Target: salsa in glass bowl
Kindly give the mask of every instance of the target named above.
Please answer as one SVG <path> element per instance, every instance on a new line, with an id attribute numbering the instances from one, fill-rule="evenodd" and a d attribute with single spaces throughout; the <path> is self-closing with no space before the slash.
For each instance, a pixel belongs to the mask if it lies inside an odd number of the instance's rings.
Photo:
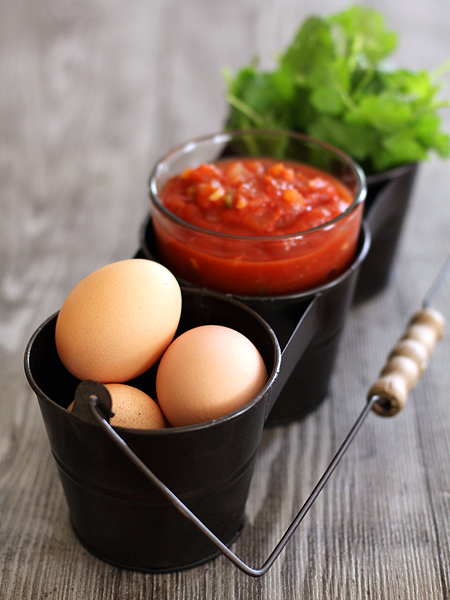
<path id="1" fill-rule="evenodd" d="M 195 285 L 227 293 L 250 296 L 285 295 L 313 289 L 331 281 L 345 271 L 353 261 L 360 231 L 366 186 L 363 172 L 357 164 L 341 151 L 321 142 L 300 134 L 275 131 L 245 131 L 218 134 L 193 140 L 175 149 L 157 163 L 150 180 L 151 215 L 158 259 L 180 278 Z"/>

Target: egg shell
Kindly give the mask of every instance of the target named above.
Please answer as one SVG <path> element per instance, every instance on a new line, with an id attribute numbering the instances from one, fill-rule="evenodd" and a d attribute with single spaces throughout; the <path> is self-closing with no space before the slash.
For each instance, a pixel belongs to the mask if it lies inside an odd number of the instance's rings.
<path id="1" fill-rule="evenodd" d="M 115 426 L 138 429 L 156 429 L 165 428 L 166 424 L 164 416 L 156 402 L 148 395 L 135 387 L 123 384 L 104 384 L 111 397 L 112 409 L 115 414 L 110 420 L 110 425 Z M 72 410 L 73 402 L 67 409 Z"/>
<path id="2" fill-rule="evenodd" d="M 181 313 L 181 292 L 178 282 L 170 271 L 159 263 L 143 259 L 129 259 L 107 265 L 95 271 L 82 280 L 70 293 L 64 302 L 57 318 L 55 340 L 59 357 L 66 368 L 76 377 L 82 380 L 91 379 L 105 383 L 127 381 L 143 373 L 157 361 L 172 340 L 178 325 Z"/>
<path id="3" fill-rule="evenodd" d="M 182 426 L 200 423 L 223 416 L 240 408 L 257 396 L 264 386 L 268 378 L 265 364 L 258 350 L 250 340 L 240 333 L 230 328 L 216 325 L 205 325 L 188 330 L 173 341 L 164 354 L 158 367 L 156 378 L 156 391 L 159 404 L 168 422 L 173 426 Z"/>

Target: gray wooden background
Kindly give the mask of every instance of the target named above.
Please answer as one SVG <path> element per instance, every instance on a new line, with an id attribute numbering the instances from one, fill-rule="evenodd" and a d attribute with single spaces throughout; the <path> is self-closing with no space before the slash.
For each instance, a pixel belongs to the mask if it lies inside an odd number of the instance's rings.
<path id="1" fill-rule="evenodd" d="M 221 67 L 239 68 L 259 52 L 263 66 L 271 66 L 275 51 L 285 47 L 300 21 L 311 12 L 330 13 L 347 6 L 342 0 L 58 0 L 0 0 L 0 598 L 7 600 L 123 600 L 224 598 L 229 599 L 450 599 L 450 340 L 440 343 L 430 366 L 401 414 L 389 421 L 371 415 L 309 515 L 270 572 L 259 580 L 250 579 L 222 558 L 194 570 L 166 575 L 146 575 L 117 569 L 90 556 L 75 538 L 35 397 L 25 380 L 22 363 L 25 345 L 35 328 L 60 306 L 70 289 L 89 272 L 107 263 L 132 256 L 137 249 L 140 226 L 149 209 L 146 188 L 149 172 L 156 159 L 173 145 L 199 135 L 220 130 L 226 113 Z M 390 285 L 382 294 L 351 311 L 341 344 L 330 396 L 318 411 L 300 423 L 265 431 L 247 507 L 247 525 L 233 549 L 256 566 L 264 559 L 307 496 L 362 407 L 366 393 L 389 351 L 450 251 L 450 163 L 433 158 L 421 168 Z M 450 4 L 448 0 L 373 0 L 402 38 L 395 62 L 413 68 L 433 68 L 450 57 Z M 438 306 L 450 317 L 448 291 L 439 298 Z M 450 131 L 450 112 L 444 114 Z"/>

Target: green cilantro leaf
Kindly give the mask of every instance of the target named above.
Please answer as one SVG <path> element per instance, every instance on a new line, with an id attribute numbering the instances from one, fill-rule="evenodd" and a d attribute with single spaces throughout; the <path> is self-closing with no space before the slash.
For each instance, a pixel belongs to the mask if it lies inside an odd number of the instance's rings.
<path id="1" fill-rule="evenodd" d="M 256 60 L 233 75 L 229 72 L 224 73 L 227 86 L 228 115 L 226 129 L 269 128 L 290 130 L 308 134 L 337 146 L 361 163 L 367 173 L 383 171 L 408 162 L 425 160 L 432 150 L 442 157 L 450 156 L 450 137 L 443 131 L 439 111 L 449 103 L 437 99 L 441 88 L 440 78 L 450 67 L 450 62 L 428 74 L 425 70 L 387 69 L 385 61 L 397 47 L 398 35 L 387 29 L 382 15 L 372 8 L 355 5 L 337 14 L 327 17 L 311 16 L 300 25 L 291 43 L 279 57 L 277 68 L 271 71 L 260 71 Z"/>

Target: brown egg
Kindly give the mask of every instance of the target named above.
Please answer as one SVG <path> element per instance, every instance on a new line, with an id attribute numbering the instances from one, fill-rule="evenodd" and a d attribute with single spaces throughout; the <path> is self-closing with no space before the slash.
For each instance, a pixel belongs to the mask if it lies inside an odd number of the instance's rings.
<path id="1" fill-rule="evenodd" d="M 164 354 L 158 367 L 156 382 L 157 398 L 162 411 L 171 425 L 180 426 L 195 424 L 223 416 L 240 408 L 256 396 L 263 388 L 268 378 L 265 364 L 258 350 L 250 340 L 240 333 L 230 328 L 213 325 L 206 325 L 189 330 L 174 340 Z"/>
<path id="2" fill-rule="evenodd" d="M 105 386 L 110 393 L 114 415 L 110 420 L 110 425 L 129 428 L 142 429 L 157 429 L 166 427 L 165 419 L 158 405 L 152 398 L 142 391 L 132 386 L 121 384 L 105 384 Z M 70 412 L 73 406 L 73 402 L 68 408 Z"/>
<path id="3" fill-rule="evenodd" d="M 55 340 L 58 353 L 63 364 L 74 376 L 82 380 L 91 379 L 102 382 L 124 382 L 141 374 L 153 365 L 160 357 L 173 338 L 180 319 L 181 309 L 181 291 L 177 281 L 170 271 L 159 263 L 142 259 L 130 259 L 110 264 L 95 271 L 82 280 L 70 293 L 64 303 L 57 318 Z"/>

